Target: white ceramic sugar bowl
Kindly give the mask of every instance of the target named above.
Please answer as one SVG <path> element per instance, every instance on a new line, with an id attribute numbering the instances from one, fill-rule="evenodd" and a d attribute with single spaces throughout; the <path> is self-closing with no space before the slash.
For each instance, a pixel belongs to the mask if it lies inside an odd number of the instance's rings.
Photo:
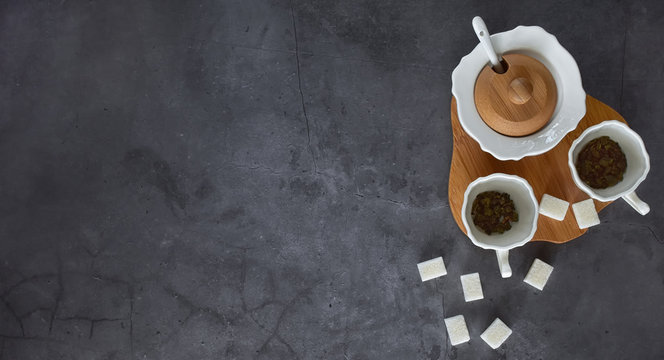
<path id="1" fill-rule="evenodd" d="M 512 30 L 491 35 L 490 40 L 497 54 L 521 54 L 534 58 L 547 68 L 555 80 L 557 95 L 556 103 L 551 120 L 538 131 L 529 135 L 516 137 L 503 135 L 495 131 L 483 121 L 476 106 L 475 95 L 475 85 L 480 73 L 489 63 L 489 58 L 480 43 L 462 59 L 452 74 L 452 91 L 457 103 L 457 110 L 460 123 L 469 136 L 476 140 L 484 151 L 501 160 L 518 160 L 524 157 L 542 154 L 556 146 L 562 138 L 576 127 L 586 113 L 586 95 L 582 85 L 580 73 L 576 62 L 566 49 L 557 41 L 556 37 L 537 26 L 520 26 Z"/>

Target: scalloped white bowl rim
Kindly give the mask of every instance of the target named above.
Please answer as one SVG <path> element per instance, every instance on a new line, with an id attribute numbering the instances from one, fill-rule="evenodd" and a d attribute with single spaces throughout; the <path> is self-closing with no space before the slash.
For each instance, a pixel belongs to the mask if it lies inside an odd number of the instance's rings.
<path id="1" fill-rule="evenodd" d="M 592 198 L 605 202 L 617 200 L 618 198 L 635 191 L 648 174 L 650 169 L 650 159 L 641 136 L 624 123 L 616 120 L 607 120 L 588 128 L 573 142 L 568 152 L 568 164 L 574 181 L 577 187 Z M 627 177 L 632 178 L 627 187 L 623 186 L 622 188 L 615 186 L 605 189 L 594 189 L 585 184 L 580 178 L 575 166 L 575 150 L 589 141 L 591 136 L 597 134 L 598 136 L 609 135 L 615 131 L 617 131 L 623 134 L 623 138 L 632 142 L 628 149 L 625 143 L 620 141 L 614 137 L 612 139 L 620 144 L 628 159 L 627 167 L 627 171 L 635 171 L 636 173 L 631 175 L 627 173 L 624 181 L 628 181 Z M 635 159 L 630 162 L 630 158 Z M 630 163 L 632 164 L 631 170 Z"/>
<path id="2" fill-rule="evenodd" d="M 532 239 L 537 229 L 537 224 L 539 213 L 539 205 L 533 190 L 528 181 L 521 177 L 502 173 L 494 173 L 487 176 L 478 178 L 469 184 L 465 190 L 461 213 L 462 222 L 466 230 L 467 235 L 474 245 L 485 249 L 496 250 L 507 250 L 524 245 Z M 492 183 L 502 182 L 503 186 L 489 186 L 492 190 L 504 192 L 508 192 L 515 203 L 519 216 L 519 221 L 514 223 L 523 228 L 516 229 L 514 225 L 512 229 L 502 234 L 487 235 L 479 231 L 472 222 L 470 215 L 471 200 L 470 197 L 475 188 L 492 184 Z M 518 208 L 523 208 L 524 204 L 531 211 L 527 214 Z M 503 187 L 508 183 L 512 185 L 510 189 Z M 513 237 L 518 233 L 512 231 L 518 230 L 519 237 Z M 519 191 L 518 195 L 515 191 Z"/>
<path id="3" fill-rule="evenodd" d="M 452 93 L 456 99 L 459 122 L 468 135 L 480 144 L 481 149 L 500 160 L 519 160 L 524 157 L 542 154 L 552 149 L 571 131 L 576 128 L 586 112 L 586 94 L 583 88 L 578 65 L 572 56 L 558 41 L 556 37 L 538 26 L 519 26 L 512 30 L 491 35 L 492 43 L 498 54 L 521 53 L 532 57 L 543 63 L 554 77 L 557 87 L 557 103 L 550 121 L 536 133 L 521 137 L 511 137 L 500 134 L 489 127 L 481 118 L 476 108 L 474 98 L 474 88 L 477 77 L 489 60 L 480 43 L 470 53 L 463 57 L 452 73 Z"/>

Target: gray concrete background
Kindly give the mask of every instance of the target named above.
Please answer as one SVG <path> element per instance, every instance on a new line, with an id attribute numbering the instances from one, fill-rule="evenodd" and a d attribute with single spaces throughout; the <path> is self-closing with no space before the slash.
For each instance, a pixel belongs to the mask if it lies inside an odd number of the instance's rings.
<path id="1" fill-rule="evenodd" d="M 3 1 L 0 5 L 0 315 L 0 359 L 664 359 L 664 198 L 658 185 L 663 174 L 664 86 L 664 1 L 516 1 L 296 1 L 274 0 L 196 1 Z M 602 224 L 569 244 L 530 243 L 511 254 L 514 277 L 501 280 L 492 253 L 473 246 L 454 223 L 448 205 L 447 188 L 452 142 L 449 117 L 451 70 L 477 43 L 470 24 L 474 14 L 483 16 L 493 33 L 521 25 L 539 25 L 556 36 L 578 61 L 586 91 L 619 111 L 644 138 L 653 168 L 638 193 L 651 204 L 652 212 L 643 218 L 619 200 L 600 213 Z M 521 282 L 536 255 L 556 267 L 542 293 Z M 515 331 L 501 348 L 492 351 L 478 336 L 497 315 Z M 442 319 L 464 313 L 472 338 L 469 344 L 450 346 Z M 448 267 L 448 276 L 421 284 L 415 264 L 442 254 Z M 479 271 L 486 299 L 465 304 L 458 275 Z"/>

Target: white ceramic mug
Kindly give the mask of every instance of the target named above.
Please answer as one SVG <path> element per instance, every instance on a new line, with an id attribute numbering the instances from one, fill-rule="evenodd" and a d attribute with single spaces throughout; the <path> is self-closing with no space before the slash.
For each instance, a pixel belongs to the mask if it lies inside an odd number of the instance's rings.
<path id="1" fill-rule="evenodd" d="M 518 176 L 499 173 L 495 173 L 488 176 L 479 178 L 469 184 L 465 192 L 462 208 L 462 220 L 468 236 L 475 245 L 485 249 L 495 250 L 502 278 L 510 277 L 512 273 L 508 258 L 509 250 L 525 244 L 532 239 L 537 229 L 538 209 L 538 203 L 531 186 L 526 180 Z M 512 228 L 502 234 L 496 234 L 488 235 L 474 225 L 471 214 L 472 204 L 477 195 L 485 191 L 495 191 L 508 193 L 515 206 L 519 216 L 519 221 L 511 223 Z"/>
<path id="2" fill-rule="evenodd" d="M 568 163 L 574 182 L 580 189 L 593 198 L 604 202 L 616 200 L 621 197 L 638 212 L 642 215 L 646 215 L 650 210 L 649 205 L 638 198 L 635 191 L 638 186 L 646 177 L 650 168 L 649 156 L 645 148 L 642 138 L 625 124 L 616 120 L 608 120 L 586 129 L 573 143 L 568 153 Z M 619 144 L 626 157 L 627 167 L 622 181 L 613 186 L 603 189 L 593 189 L 581 180 L 576 169 L 575 164 L 578 154 L 588 142 L 600 136 L 608 136 Z"/>

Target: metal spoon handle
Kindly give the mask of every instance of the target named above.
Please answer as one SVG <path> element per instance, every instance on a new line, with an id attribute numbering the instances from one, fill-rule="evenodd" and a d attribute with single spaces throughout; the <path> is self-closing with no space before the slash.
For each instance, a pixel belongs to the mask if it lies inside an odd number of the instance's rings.
<path id="1" fill-rule="evenodd" d="M 490 35 L 488 31 L 485 23 L 481 17 L 477 16 L 473 18 L 472 23 L 475 32 L 477 36 L 484 48 L 495 71 L 503 74 L 504 70 L 499 57 L 496 53 L 491 42 Z"/>

